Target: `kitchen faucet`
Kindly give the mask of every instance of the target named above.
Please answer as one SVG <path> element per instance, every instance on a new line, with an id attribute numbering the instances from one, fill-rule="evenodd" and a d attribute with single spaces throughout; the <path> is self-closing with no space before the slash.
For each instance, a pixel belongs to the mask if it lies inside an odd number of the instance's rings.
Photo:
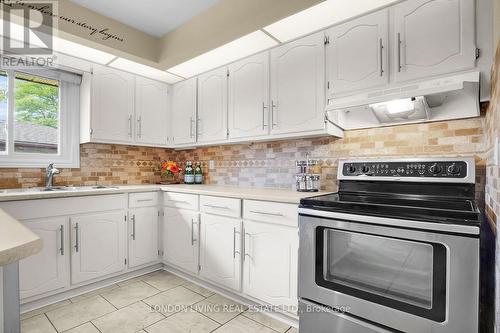
<path id="1" fill-rule="evenodd" d="M 50 163 L 46 169 L 46 178 L 45 187 L 48 188 L 52 188 L 54 175 L 58 174 L 61 172 L 56 168 L 55 168 L 53 163 Z"/>

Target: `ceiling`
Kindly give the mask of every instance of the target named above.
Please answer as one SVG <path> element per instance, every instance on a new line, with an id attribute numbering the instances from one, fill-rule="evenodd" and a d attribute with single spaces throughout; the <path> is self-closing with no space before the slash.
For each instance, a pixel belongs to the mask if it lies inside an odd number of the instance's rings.
<path id="1" fill-rule="evenodd" d="M 160 37 L 171 31 L 217 3 L 220 0 L 148 0 L 134 1 L 112 0 L 70 0 L 70 1 L 103 15 L 130 26 L 153 36 Z"/>

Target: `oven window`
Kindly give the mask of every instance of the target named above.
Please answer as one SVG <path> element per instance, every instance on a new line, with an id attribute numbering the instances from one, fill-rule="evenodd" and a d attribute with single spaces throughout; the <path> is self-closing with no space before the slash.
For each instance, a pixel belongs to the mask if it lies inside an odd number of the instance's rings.
<path id="1" fill-rule="evenodd" d="M 446 289 L 445 282 L 446 269 L 445 264 L 445 248 L 441 245 L 360 233 L 349 232 L 333 229 L 321 228 L 317 239 L 320 246 L 317 251 L 322 259 L 318 263 L 316 281 L 326 287 L 384 305 L 440 321 L 444 320 L 445 293 Z"/>

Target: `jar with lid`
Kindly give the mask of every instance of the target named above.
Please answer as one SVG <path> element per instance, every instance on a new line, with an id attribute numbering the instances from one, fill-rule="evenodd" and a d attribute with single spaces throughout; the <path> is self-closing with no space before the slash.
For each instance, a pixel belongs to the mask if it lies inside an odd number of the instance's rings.
<path id="1" fill-rule="evenodd" d="M 202 184 L 203 182 L 203 175 L 201 167 L 201 163 L 200 162 L 196 162 L 194 170 L 194 183 L 197 184 Z"/>

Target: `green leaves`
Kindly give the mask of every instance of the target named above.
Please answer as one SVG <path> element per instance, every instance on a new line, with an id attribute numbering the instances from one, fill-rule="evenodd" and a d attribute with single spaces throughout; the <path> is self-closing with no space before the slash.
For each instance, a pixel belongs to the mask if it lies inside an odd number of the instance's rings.
<path id="1" fill-rule="evenodd" d="M 50 85 L 15 79 L 15 116 L 17 121 L 22 122 L 43 125 L 55 128 L 58 128 L 58 112 L 59 104 L 58 87 Z M 1 92 L 0 94 L 0 101 L 1 99 Z"/>

